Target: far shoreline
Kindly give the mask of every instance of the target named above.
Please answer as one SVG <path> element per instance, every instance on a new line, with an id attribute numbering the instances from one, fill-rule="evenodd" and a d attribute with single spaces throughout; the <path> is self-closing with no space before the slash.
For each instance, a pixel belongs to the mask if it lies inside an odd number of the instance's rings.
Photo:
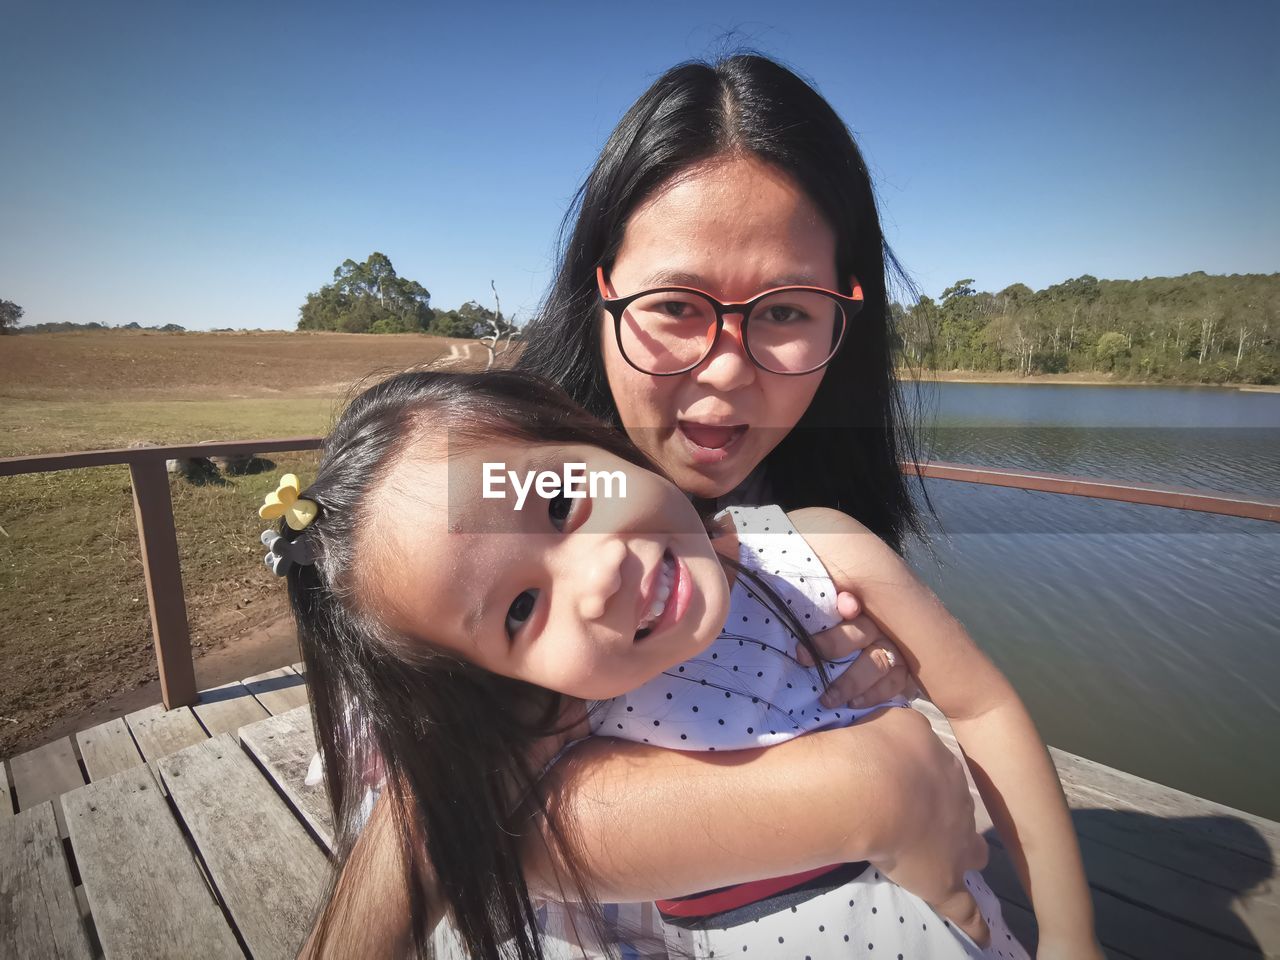
<path id="1" fill-rule="evenodd" d="M 931 382 L 964 383 L 1000 385 L 1046 385 L 1188 388 L 1231 389 L 1243 392 L 1280 393 L 1280 385 L 1266 385 L 1235 383 L 1213 384 L 1167 381 L 1139 381 L 1114 378 L 1104 374 L 1093 375 L 1080 373 L 1019 375 L 1014 373 L 981 371 L 930 371 L 919 374 L 901 368 L 897 371 L 899 380 L 924 383 Z"/>

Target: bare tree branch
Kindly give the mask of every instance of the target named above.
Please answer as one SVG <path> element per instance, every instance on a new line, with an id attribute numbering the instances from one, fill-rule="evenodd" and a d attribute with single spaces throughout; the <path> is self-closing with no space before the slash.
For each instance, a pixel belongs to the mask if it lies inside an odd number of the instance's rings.
<path id="1" fill-rule="evenodd" d="M 501 314 L 499 297 L 495 281 L 490 280 L 495 300 L 495 309 L 493 319 L 485 318 L 485 322 L 489 328 L 489 332 L 478 338 L 488 352 L 486 370 L 491 369 L 498 356 L 506 352 L 510 348 L 512 340 L 519 335 L 513 319 L 509 322 L 504 322 Z"/>

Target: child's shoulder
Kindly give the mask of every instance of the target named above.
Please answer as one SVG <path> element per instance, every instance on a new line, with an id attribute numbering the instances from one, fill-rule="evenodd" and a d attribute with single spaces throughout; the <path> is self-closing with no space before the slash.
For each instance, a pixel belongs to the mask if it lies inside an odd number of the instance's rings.
<path id="1" fill-rule="evenodd" d="M 787 511 L 774 504 L 751 506 L 744 505 L 726 508 L 714 517 L 708 527 L 713 539 L 763 533 L 798 533 L 807 540 L 832 534 L 870 534 L 869 530 L 854 518 L 836 509 L 824 507 L 808 507 Z"/>
<path id="2" fill-rule="evenodd" d="M 858 520 L 838 510 L 824 507 L 807 507 L 788 512 L 787 517 L 836 580 L 849 580 L 884 570 L 885 564 L 897 564 L 901 560 L 888 545 Z"/>
<path id="3" fill-rule="evenodd" d="M 806 507 L 790 511 L 786 515 L 796 530 L 807 538 L 809 534 L 846 533 L 870 533 L 868 529 L 854 518 L 837 509 L 826 507 Z"/>
<path id="4" fill-rule="evenodd" d="M 751 565 L 760 567 L 765 554 L 781 556 L 788 552 L 775 538 L 775 534 L 797 534 L 808 549 L 797 551 L 802 555 L 811 554 L 832 578 L 846 579 L 883 570 L 885 564 L 900 560 L 893 550 L 858 520 L 838 510 L 825 507 L 806 507 L 786 512 L 777 505 L 729 507 L 716 517 L 711 532 L 719 550 L 726 553 L 736 552 Z M 787 561 L 777 566 L 791 566 Z M 763 572 L 782 572 L 769 569 Z M 796 551 L 788 559 L 794 560 Z"/>

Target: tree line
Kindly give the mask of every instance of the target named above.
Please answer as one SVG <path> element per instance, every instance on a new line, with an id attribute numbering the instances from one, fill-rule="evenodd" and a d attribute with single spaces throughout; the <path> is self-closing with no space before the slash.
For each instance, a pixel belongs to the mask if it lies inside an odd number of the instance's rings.
<path id="1" fill-rule="evenodd" d="M 1179 382 L 1280 384 L 1280 274 L 1216 276 L 1198 272 L 1181 276 L 1105 281 L 1086 274 L 1036 291 L 1018 282 L 996 293 L 975 290 L 972 279 L 961 279 L 946 289 L 938 300 L 923 296 L 913 305 L 892 304 L 896 348 L 903 363 L 922 370 L 1033 373 L 1101 372 L 1129 379 Z M 492 356 L 518 332 L 513 320 L 472 300 L 452 310 L 434 310 L 424 285 L 398 275 L 388 257 L 376 251 L 360 264 L 348 258 L 333 272 L 333 282 L 308 295 L 300 308 L 297 329 L 359 333 L 417 333 L 483 339 Z M 111 328 L 99 323 L 46 323 L 18 327 L 22 307 L 0 299 L 0 332 L 46 332 Z M 119 328 L 182 332 L 178 323 L 144 329 L 135 322 Z"/>
<path id="2" fill-rule="evenodd" d="M 45 322 L 16 327 L 7 332 L 26 334 L 31 333 L 61 333 L 79 331 L 120 330 L 136 330 L 169 333 L 179 333 L 186 332 L 186 328 L 176 323 L 168 323 L 163 325 L 143 326 L 136 322 L 114 326 L 94 321 L 82 323 L 65 321 Z"/>
<path id="3" fill-rule="evenodd" d="M 508 336 L 516 329 L 501 313 L 470 301 L 453 310 L 435 310 L 430 303 L 430 293 L 421 283 L 398 275 L 390 259 L 382 253 L 374 252 L 365 261 L 358 263 L 349 258 L 334 270 L 332 283 L 323 285 L 318 292 L 309 293 L 299 311 L 298 330 L 362 333 L 423 333 L 452 337 L 477 338 L 493 335 Z"/>
<path id="4" fill-rule="evenodd" d="M 1199 272 L 1181 276 L 1107 281 L 1086 275 L 1034 291 L 1020 282 L 995 293 L 974 290 L 972 279 L 959 280 L 946 289 L 938 301 L 924 295 L 913 306 L 892 305 L 901 356 L 910 366 L 939 371 L 1006 371 L 1021 374 L 1077 372 L 1102 372 L 1132 379 L 1211 383 L 1235 382 L 1274 384 L 1280 381 L 1280 274 L 1215 276 Z"/>

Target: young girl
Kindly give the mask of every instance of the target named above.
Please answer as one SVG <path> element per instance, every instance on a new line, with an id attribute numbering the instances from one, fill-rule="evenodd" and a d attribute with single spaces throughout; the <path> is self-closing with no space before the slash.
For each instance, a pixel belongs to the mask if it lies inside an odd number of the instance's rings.
<path id="1" fill-rule="evenodd" d="M 534 747 L 560 724 L 565 695 L 594 702 L 593 730 L 688 749 L 724 749 L 768 743 L 855 718 L 817 703 L 824 675 L 795 663 L 796 644 L 834 618 L 835 590 L 854 587 L 904 653 L 978 767 L 977 778 L 1001 825 L 1015 863 L 1026 857 L 1033 877 L 1052 876 L 1040 925 L 1073 956 L 1096 956 L 1091 930 L 1077 924 L 1084 883 L 1062 796 L 1034 730 L 1005 682 L 894 553 L 848 517 L 823 509 L 744 511 L 721 518 L 714 542 L 688 500 L 621 437 L 588 418 L 559 391 L 530 376 L 419 373 L 397 376 L 367 391 L 350 406 L 328 441 L 316 481 L 295 504 L 274 552 L 293 561 L 288 577 L 339 834 L 339 860 L 352 849 L 363 770 L 378 756 L 395 803 L 417 944 L 430 932 L 428 895 L 439 892 L 471 956 L 538 956 L 534 911 L 519 862 L 518 842 L 538 771 Z M 709 893 L 664 903 L 669 949 L 704 957 L 762 947 L 771 955 L 844 956 L 864 942 L 876 956 L 1024 956 L 999 918 L 998 904 L 975 875 L 967 879 L 985 917 L 970 927 L 985 950 L 869 865 L 818 868 L 781 889 Z M 584 497 L 551 495 L 551 484 L 523 502 L 494 477 L 528 485 L 537 474 L 562 472 L 568 463 L 613 485 Z M 569 898 L 592 890 L 571 842 L 571 827 L 545 809 Z M 366 736 L 347 719 L 358 700 Z M 902 734 L 931 736 L 923 719 Z M 891 874 L 910 865 L 883 864 Z"/>

